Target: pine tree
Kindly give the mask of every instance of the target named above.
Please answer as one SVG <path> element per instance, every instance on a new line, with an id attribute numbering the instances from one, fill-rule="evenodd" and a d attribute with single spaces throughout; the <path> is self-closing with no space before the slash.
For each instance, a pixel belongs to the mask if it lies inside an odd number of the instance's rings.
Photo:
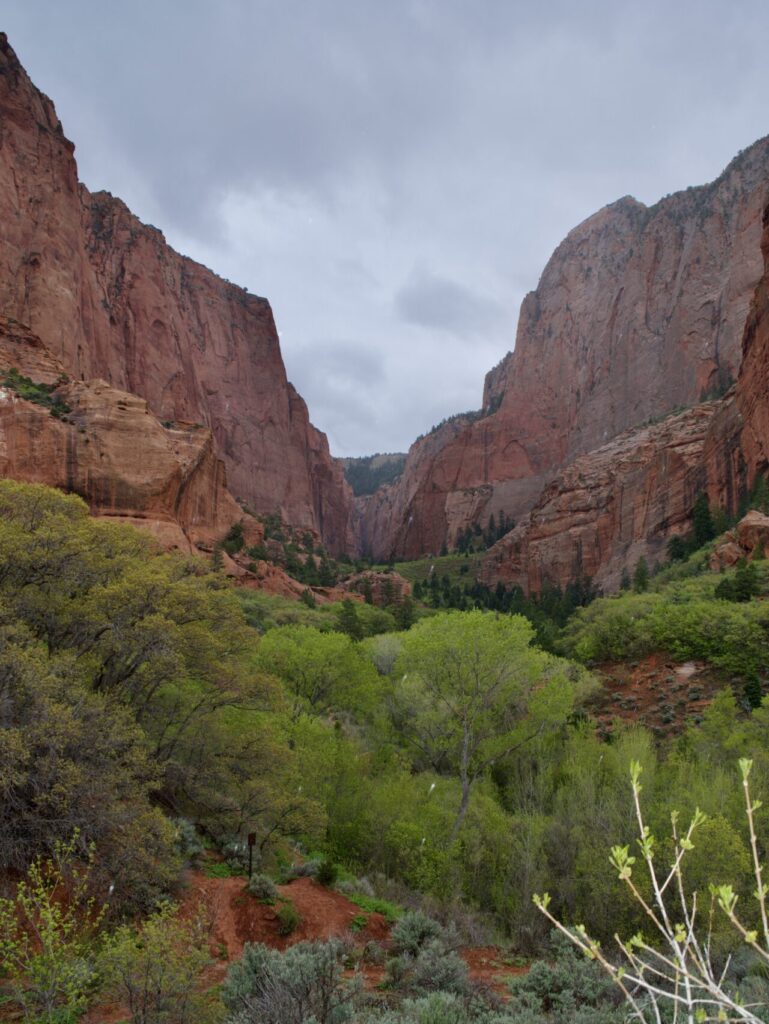
<path id="1" fill-rule="evenodd" d="M 633 577 L 633 588 L 636 593 L 640 593 L 644 592 L 648 589 L 649 579 L 649 570 L 645 558 L 641 556 L 636 565 Z"/>
<path id="2" fill-rule="evenodd" d="M 701 492 L 696 499 L 692 512 L 694 541 L 697 549 L 715 537 L 715 532 L 712 514 L 706 492 Z"/>
<path id="3" fill-rule="evenodd" d="M 362 639 L 364 632 L 362 625 L 358 619 L 357 610 L 354 604 L 349 598 L 342 602 L 342 607 L 339 613 L 339 626 L 342 632 L 346 633 L 351 639 L 356 640 Z"/>

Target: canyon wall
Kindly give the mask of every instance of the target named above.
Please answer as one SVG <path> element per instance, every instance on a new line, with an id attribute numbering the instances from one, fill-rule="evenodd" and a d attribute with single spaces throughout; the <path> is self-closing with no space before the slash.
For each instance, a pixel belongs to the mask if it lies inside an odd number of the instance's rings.
<path id="1" fill-rule="evenodd" d="M 17 322 L 0 316 L 0 378 L 11 367 L 37 384 L 56 385 L 56 411 L 24 397 L 10 383 L 0 383 L 0 476 L 61 488 L 84 497 L 93 514 L 126 521 L 150 531 L 165 547 L 191 552 L 197 548 L 210 549 L 244 514 L 227 490 L 225 467 L 216 454 L 212 431 L 192 423 L 162 424 L 150 411 L 145 400 L 97 380 L 67 380 L 64 366 L 33 333 Z"/>
<path id="2" fill-rule="evenodd" d="M 481 576 L 489 585 L 501 581 L 538 593 L 546 582 L 562 586 L 584 573 L 609 592 L 617 589 L 623 569 L 633 565 L 643 555 L 651 565 L 666 559 L 667 540 L 690 529 L 692 507 L 699 492 L 706 492 L 711 503 L 734 513 L 758 476 L 769 472 L 769 205 L 763 213 L 763 231 L 760 247 L 764 269 L 756 287 L 743 330 L 740 367 L 736 384 L 721 401 L 703 403 L 654 425 L 626 432 L 600 448 L 574 460 L 544 491 L 531 512 L 486 554 Z"/>
<path id="3" fill-rule="evenodd" d="M 317 530 L 333 553 L 354 548 L 351 520 L 352 498 L 341 469 L 330 456 L 325 436 L 309 422 L 306 405 L 287 380 L 270 305 L 172 250 L 159 230 L 141 223 L 120 200 L 107 193 L 91 194 L 78 180 L 73 146 L 64 135 L 51 101 L 33 86 L 4 36 L 0 33 L 0 313 L 26 324 L 41 337 L 75 380 L 102 379 L 112 387 L 141 397 L 160 422 L 200 424 L 212 432 L 217 453 L 224 459 L 231 492 L 258 513 L 279 511 L 290 524 Z"/>
<path id="4" fill-rule="evenodd" d="M 503 512 L 517 520 L 527 513 L 554 474 L 576 457 L 597 448 L 627 430 L 726 391 L 739 369 L 743 326 L 762 265 L 760 249 L 761 219 L 769 181 L 769 139 L 762 139 L 739 155 L 714 183 L 671 195 L 649 208 L 628 196 L 599 211 L 572 231 L 549 259 L 537 288 L 522 303 L 514 351 L 487 375 L 483 413 L 442 444 L 422 440 L 412 447 L 401 481 L 371 497 L 359 511 L 363 546 L 377 557 L 419 555 L 452 546 L 465 526 Z"/>

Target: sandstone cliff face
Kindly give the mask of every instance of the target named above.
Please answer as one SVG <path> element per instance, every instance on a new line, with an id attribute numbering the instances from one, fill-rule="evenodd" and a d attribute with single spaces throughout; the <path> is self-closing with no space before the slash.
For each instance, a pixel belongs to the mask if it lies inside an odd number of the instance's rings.
<path id="1" fill-rule="evenodd" d="M 627 429 L 697 402 L 709 393 L 722 392 L 739 371 L 742 330 L 755 286 L 761 274 L 761 217 L 769 179 L 769 139 L 763 139 L 737 157 L 713 184 L 668 196 L 650 209 L 628 197 L 608 206 L 574 229 L 553 254 L 535 291 L 522 303 L 515 350 L 487 376 L 484 400 L 485 417 L 468 424 L 425 465 L 424 453 L 415 445 L 401 481 L 387 496 L 368 502 L 362 539 L 379 558 L 393 551 L 406 557 L 438 548 L 474 520 L 484 523 L 501 510 L 517 519 L 532 506 L 543 485 L 572 458 L 599 446 Z M 393 517 L 390 532 L 367 525 L 370 516 L 378 524 L 383 501 Z M 412 518 L 412 538 L 406 541 L 403 524 Z M 412 482 L 418 461 L 424 468 L 417 486 Z M 485 487 L 486 500 L 478 503 L 472 496 Z M 431 524 L 422 523 L 423 509 L 434 518 Z"/>
<path id="2" fill-rule="evenodd" d="M 583 571 L 609 590 L 616 589 L 622 568 L 643 555 L 652 563 L 662 557 L 668 537 L 689 529 L 691 509 L 698 491 L 706 491 L 712 503 L 733 512 L 758 477 L 769 471 L 769 205 L 764 213 L 761 246 L 764 269 L 755 289 L 743 333 L 741 362 L 737 384 L 721 401 L 699 405 L 654 427 L 624 433 L 602 448 L 575 459 L 548 487 L 528 517 L 488 552 L 482 574 L 488 584 L 501 580 L 538 592 L 546 580 L 563 585 Z M 765 517 L 754 511 L 723 539 L 712 560 L 713 567 L 729 565 L 764 543 Z"/>
<path id="3" fill-rule="evenodd" d="M 287 381 L 270 305 L 171 250 L 158 230 L 139 222 L 121 201 L 106 193 L 91 194 L 78 182 L 72 144 L 65 138 L 51 102 L 33 86 L 4 37 L 0 34 L 0 220 L 3 244 L 0 250 L 0 312 L 28 324 L 58 356 L 69 374 L 78 379 L 100 378 L 116 388 L 141 396 L 160 421 L 184 421 L 209 427 L 227 468 L 231 491 L 259 513 L 280 511 L 286 521 L 318 530 L 329 548 L 336 552 L 353 547 L 350 526 L 351 496 L 341 469 L 330 457 L 325 436 L 311 425 L 304 402 Z"/>
<path id="4" fill-rule="evenodd" d="M 665 557 L 665 546 L 671 534 L 687 532 L 695 497 L 709 485 L 704 454 L 709 432 L 724 402 L 705 403 L 653 426 L 623 433 L 601 448 L 578 458 L 548 487 L 532 511 L 487 553 L 481 574 L 485 582 L 519 585 L 526 591 L 540 592 L 545 583 L 562 586 L 584 574 L 609 591 L 617 589 L 623 568 L 636 562 L 642 555 L 652 564 Z"/>
<path id="5" fill-rule="evenodd" d="M 756 290 L 749 317 L 746 324 L 743 345 L 743 360 L 739 379 L 737 403 L 744 423 L 741 441 L 742 452 L 746 463 L 749 483 L 753 483 L 757 474 L 765 475 L 769 469 L 769 205 L 764 216 L 764 232 L 762 240 L 762 248 L 766 271 Z"/>
<path id="6" fill-rule="evenodd" d="M 60 385 L 56 394 L 70 407 L 64 419 L 54 417 L 48 409 L 18 396 L 12 388 L 0 386 L 0 476 L 58 487 L 82 495 L 95 515 L 115 517 L 151 531 L 165 547 L 191 551 L 198 546 L 209 550 L 243 514 L 227 490 L 223 462 L 217 457 L 211 432 L 188 423 L 166 427 L 149 411 L 146 401 L 98 380 L 69 381 Z M 0 373 L 13 367 L 37 383 L 52 384 L 60 380 L 65 368 L 28 329 L 13 321 L 0 317 Z"/>

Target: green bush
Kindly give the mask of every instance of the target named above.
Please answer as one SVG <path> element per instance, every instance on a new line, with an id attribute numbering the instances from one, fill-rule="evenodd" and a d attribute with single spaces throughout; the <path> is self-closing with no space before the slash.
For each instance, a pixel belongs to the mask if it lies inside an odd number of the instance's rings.
<path id="1" fill-rule="evenodd" d="M 440 924 L 420 911 L 414 911 L 405 913 L 394 926 L 391 933 L 392 946 L 395 953 L 416 956 L 429 941 L 444 939 L 444 930 Z"/>
<path id="2" fill-rule="evenodd" d="M 264 874 L 254 874 L 249 880 L 246 887 L 249 894 L 265 904 L 271 904 L 276 902 L 279 896 L 278 889 L 273 880 Z"/>
<path id="3" fill-rule="evenodd" d="M 14 367 L 6 371 L 0 373 L 0 385 L 12 390 L 22 398 L 48 409 L 56 418 L 60 418 L 70 412 L 70 407 L 55 393 L 60 384 L 66 382 L 66 377 L 61 378 L 56 384 L 48 384 L 36 383 L 29 378 L 19 373 Z"/>
<path id="4" fill-rule="evenodd" d="M 173 823 L 176 831 L 175 838 L 175 844 L 176 850 L 183 862 L 189 864 L 196 864 L 205 851 L 203 844 L 193 823 L 184 818 L 178 818 Z"/>
<path id="5" fill-rule="evenodd" d="M 190 922 L 181 920 L 169 904 L 165 904 L 158 912 L 145 921 L 138 933 L 127 925 L 119 928 L 106 942 L 101 960 L 101 966 L 105 989 L 128 1007 L 133 1024 L 201 1024 L 214 1019 L 215 1007 L 207 997 L 198 991 L 199 974 L 209 960 L 206 949 L 208 935 L 202 919 Z"/>
<path id="6" fill-rule="evenodd" d="M 338 866 L 328 859 L 324 859 L 319 866 L 316 875 L 316 879 L 321 886 L 330 887 L 336 883 L 339 873 Z"/>
<path id="7" fill-rule="evenodd" d="M 240 1024 L 310 1024 L 342 1024 L 352 1019 L 360 992 L 360 984 L 344 980 L 342 962 L 346 949 L 341 942 L 333 940 L 329 942 L 302 942 L 281 953 L 261 944 L 246 944 L 242 959 L 231 967 L 221 990 L 221 997 L 231 1016 L 230 1021 Z"/>
<path id="8" fill-rule="evenodd" d="M 294 904 L 291 900 L 285 900 L 282 904 L 277 913 L 278 927 L 278 933 L 282 936 L 287 936 L 293 933 L 301 922 L 301 917 Z"/>

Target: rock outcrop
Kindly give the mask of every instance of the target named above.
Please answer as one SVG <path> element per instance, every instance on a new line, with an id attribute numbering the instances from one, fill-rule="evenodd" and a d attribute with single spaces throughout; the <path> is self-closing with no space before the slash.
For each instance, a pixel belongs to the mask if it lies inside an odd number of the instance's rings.
<path id="1" fill-rule="evenodd" d="M 764 558 L 769 555 L 769 516 L 753 508 L 738 522 L 736 526 L 719 537 L 709 560 L 710 568 L 714 571 L 732 567 L 742 559 Z"/>
<path id="2" fill-rule="evenodd" d="M 526 592 L 540 592 L 545 584 L 561 586 L 586 575 L 609 592 L 618 588 L 622 570 L 644 556 L 651 565 L 666 557 L 665 549 L 669 536 L 689 530 L 692 508 L 698 494 L 708 486 L 705 452 L 709 434 L 723 403 L 713 401 L 667 418 L 658 424 L 623 433 L 595 451 L 577 458 L 547 487 L 534 509 L 486 554 L 481 575 L 484 582 L 521 586 Z"/>
<path id="3" fill-rule="evenodd" d="M 74 380 L 67 378 L 64 366 L 27 327 L 7 318 L 0 318 L 0 381 L 11 367 L 37 384 L 56 385 L 57 416 L 46 405 L 22 398 L 14 387 L 0 384 L 0 476 L 41 483 L 80 494 L 96 515 L 117 518 L 151 531 L 166 548 L 209 550 L 244 514 L 227 490 L 225 468 L 216 453 L 211 430 L 191 423 L 162 424 L 150 411 L 146 400 L 115 388 L 101 380 Z"/>
<path id="4" fill-rule="evenodd" d="M 739 370 L 742 331 L 762 265 L 760 249 L 761 220 L 769 179 L 769 139 L 762 139 L 737 157 L 714 183 L 671 195 L 650 208 L 628 197 L 606 207 L 573 230 L 550 258 L 537 287 L 522 303 L 515 348 L 487 377 L 482 416 L 466 422 L 434 450 L 422 441 L 412 447 L 401 481 L 367 501 L 360 511 L 362 547 L 379 558 L 394 554 L 407 557 L 438 550 L 445 541 L 450 546 L 464 527 L 502 512 L 516 520 L 532 507 L 544 485 L 571 460 L 602 445 L 628 429 L 726 391 Z"/>
<path id="5" fill-rule="evenodd" d="M 306 405 L 287 380 L 269 303 L 222 279 L 171 249 L 158 229 L 141 223 L 121 201 L 104 192 L 92 195 L 78 180 L 73 146 L 64 135 L 51 101 L 33 86 L 4 36 L 0 33 L 0 219 L 3 245 L 0 249 L 0 313 L 28 324 L 48 345 L 74 380 L 102 379 L 116 389 L 142 397 L 158 420 L 199 424 L 212 432 L 218 454 L 225 461 L 231 492 L 259 514 L 280 511 L 286 522 L 318 530 L 332 552 L 354 547 L 350 529 L 351 495 L 339 466 L 330 458 L 326 437 L 309 422 Z"/>

